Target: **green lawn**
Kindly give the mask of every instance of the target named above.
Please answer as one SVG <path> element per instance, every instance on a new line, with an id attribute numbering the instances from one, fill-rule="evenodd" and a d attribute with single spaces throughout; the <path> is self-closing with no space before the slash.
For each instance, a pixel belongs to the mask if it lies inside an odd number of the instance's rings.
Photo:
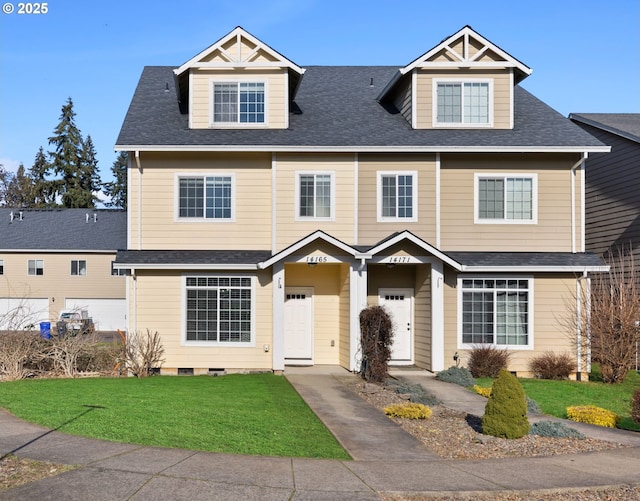
<path id="1" fill-rule="evenodd" d="M 595 381 L 584 382 L 568 381 L 556 381 L 521 378 L 519 380 L 523 387 L 526 394 L 540 405 L 544 413 L 566 419 L 566 407 L 576 405 L 593 405 L 610 410 L 622 417 L 618 427 L 631 430 L 640 431 L 640 424 L 634 423 L 630 416 L 631 408 L 631 401 L 634 391 L 640 387 L 640 377 L 635 370 L 629 372 L 625 382 L 617 385 L 605 384 L 598 381 L 597 366 L 592 377 Z M 493 381 L 490 377 L 477 379 L 479 386 L 490 387 Z"/>
<path id="2" fill-rule="evenodd" d="M 295 391 L 284 377 L 271 374 L 181 377 L 58 379 L 26 380 L 0 383 L 0 405 L 18 417 L 66 433 L 114 441 L 157 446 L 240 454 L 349 459 L 348 455 Z"/>

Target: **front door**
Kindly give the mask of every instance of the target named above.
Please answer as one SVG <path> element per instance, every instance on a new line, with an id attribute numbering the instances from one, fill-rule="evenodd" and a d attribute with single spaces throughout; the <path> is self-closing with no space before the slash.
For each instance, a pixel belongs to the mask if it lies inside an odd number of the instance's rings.
<path id="1" fill-rule="evenodd" d="M 309 287 L 287 287 L 285 291 L 284 320 L 284 349 L 285 363 L 296 364 L 294 363 L 307 364 L 313 364 L 313 288 Z"/>
<path id="2" fill-rule="evenodd" d="M 379 289 L 379 305 L 384 307 L 391 317 L 394 329 L 393 342 L 391 348 L 391 359 L 389 363 L 399 365 L 407 365 L 413 363 L 413 316 L 412 305 L 413 289 Z"/>

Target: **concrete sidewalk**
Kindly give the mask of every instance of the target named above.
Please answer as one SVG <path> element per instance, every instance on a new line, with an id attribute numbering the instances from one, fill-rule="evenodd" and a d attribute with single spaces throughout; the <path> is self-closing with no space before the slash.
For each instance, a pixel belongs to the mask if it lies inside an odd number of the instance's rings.
<path id="1" fill-rule="evenodd" d="M 612 430 L 608 439 L 631 446 L 602 452 L 539 458 L 518 458 L 476 461 L 455 461 L 439 459 L 389 420 L 342 386 L 335 376 L 343 377 L 349 373 L 341 369 L 320 371 L 287 370 L 287 378 L 355 459 L 351 461 L 225 455 L 185 450 L 153 448 L 74 437 L 23 422 L 4 411 L 0 411 L 0 455 L 13 453 L 20 457 L 78 465 L 75 470 L 6 491 L 0 491 L 0 500 L 117 500 L 121 499 L 142 500 L 186 499 L 201 500 L 375 500 L 384 492 L 425 493 L 504 492 L 640 484 L 640 435 Z M 473 412 L 484 406 L 484 399 L 459 387 L 438 381 L 424 371 L 400 371 L 399 377 L 422 384 L 446 405 Z"/>

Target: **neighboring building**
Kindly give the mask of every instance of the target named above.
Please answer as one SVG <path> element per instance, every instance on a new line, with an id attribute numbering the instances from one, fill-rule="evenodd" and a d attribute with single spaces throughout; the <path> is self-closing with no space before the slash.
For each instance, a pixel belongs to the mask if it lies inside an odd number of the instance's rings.
<path id="1" fill-rule="evenodd" d="M 601 256 L 614 255 L 619 251 L 632 249 L 636 265 L 640 266 L 640 114 L 574 114 L 569 116 L 575 123 L 604 143 L 611 146 L 611 153 L 591 153 L 586 163 L 586 187 L 585 191 L 586 219 L 586 248 Z"/>
<path id="2" fill-rule="evenodd" d="M 530 357 L 548 350 L 572 351 L 571 336 L 559 322 L 582 274 L 603 269 L 598 257 L 584 252 L 584 161 L 588 153 L 609 151 L 607 147 L 518 85 L 532 70 L 467 26 L 402 68 L 362 66 L 311 66 L 304 69 L 239 27 L 179 67 L 145 67 L 116 143 L 116 150 L 129 152 L 128 249 L 117 254 L 116 268 L 128 270 L 129 329 L 159 331 L 166 352 L 162 373 L 257 369 L 284 370 L 287 365 L 337 364 L 354 371 L 360 361 L 359 312 L 369 304 L 383 304 L 392 314 L 396 330 L 391 363 L 438 371 L 454 364 L 453 356 L 483 343 L 513 351 L 511 370 L 526 374 Z"/>
<path id="3" fill-rule="evenodd" d="M 126 308 L 124 271 L 112 269 L 117 250 L 126 248 L 126 212 L 116 210 L 68 209 L 35 210 L 24 209 L 0 209 L 0 330 L 10 328 L 38 328 L 39 322 L 51 322 L 53 327 L 62 310 L 86 311 L 93 320 L 97 330 L 108 331 L 126 328 Z"/>

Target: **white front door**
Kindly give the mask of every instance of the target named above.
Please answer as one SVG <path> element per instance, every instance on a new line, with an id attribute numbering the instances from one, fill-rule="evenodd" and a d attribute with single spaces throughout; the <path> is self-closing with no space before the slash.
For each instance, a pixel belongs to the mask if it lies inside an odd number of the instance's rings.
<path id="1" fill-rule="evenodd" d="M 391 359 L 389 363 L 399 365 L 408 365 L 413 363 L 413 311 L 412 307 L 413 289 L 379 289 L 379 305 L 384 307 L 391 317 L 394 331 L 391 349 Z"/>
<path id="2" fill-rule="evenodd" d="M 284 349 L 285 363 L 304 363 L 309 364 L 313 363 L 313 288 L 309 287 L 286 287 L 285 292 L 284 319 Z"/>

